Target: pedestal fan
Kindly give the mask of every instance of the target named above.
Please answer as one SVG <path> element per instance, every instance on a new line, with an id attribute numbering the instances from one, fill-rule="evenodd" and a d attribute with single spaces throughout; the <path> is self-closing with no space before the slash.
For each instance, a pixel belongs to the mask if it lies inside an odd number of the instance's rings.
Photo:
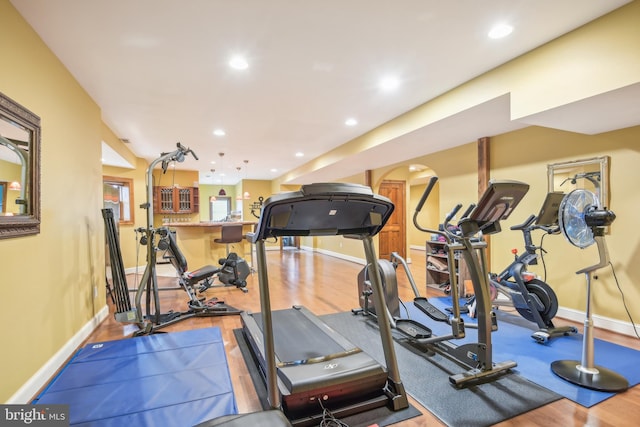
<path id="1" fill-rule="evenodd" d="M 599 200 L 595 194 L 587 190 L 577 189 L 566 195 L 562 201 L 559 210 L 559 223 L 562 233 L 570 243 L 582 249 L 596 243 L 600 260 L 598 264 L 579 270 L 575 274 L 585 274 L 587 287 L 587 300 L 581 361 L 573 360 L 561 360 L 552 362 L 551 368 L 554 373 L 564 379 L 580 386 L 596 390 L 614 392 L 626 390 L 629 385 L 627 379 L 612 370 L 594 364 L 594 349 L 593 322 L 591 312 L 591 281 L 593 272 L 609 264 L 608 252 L 604 240 L 604 229 L 615 220 L 615 214 L 611 211 L 599 207 Z"/>

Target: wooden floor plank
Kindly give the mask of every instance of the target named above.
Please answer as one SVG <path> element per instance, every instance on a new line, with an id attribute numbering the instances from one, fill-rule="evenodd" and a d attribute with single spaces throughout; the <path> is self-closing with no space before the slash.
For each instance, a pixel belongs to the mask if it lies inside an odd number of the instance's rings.
<path id="1" fill-rule="evenodd" d="M 295 304 L 303 305 L 319 315 L 345 311 L 358 307 L 357 275 L 363 266 L 330 256 L 299 250 L 268 251 L 268 263 L 272 306 L 274 310 L 288 308 Z M 500 427 L 515 426 L 632 426 L 640 419 L 640 385 L 587 409 L 567 399 L 563 399 L 499 424 Z M 240 326 L 239 315 L 208 318 L 192 318 L 168 327 L 163 331 L 178 331 L 216 326 L 222 329 L 230 370 L 239 411 L 248 412 L 260 410 L 260 404 L 232 331 Z M 256 312 L 260 310 L 258 286 L 258 277 L 254 274 L 248 278 L 248 294 L 233 288 L 211 288 L 206 293 L 207 298 L 216 297 L 239 309 Z M 126 330 L 110 316 L 88 337 L 87 342 L 105 341 L 126 338 Z M 425 253 L 417 250 L 411 250 L 411 271 L 423 295 L 429 297 L 442 295 L 436 289 L 425 290 Z M 165 291 L 160 293 L 162 310 L 184 310 L 187 299 L 184 291 Z M 404 427 L 431 426 L 443 425 L 438 419 L 411 398 L 410 402 L 422 412 L 422 416 L 397 424 Z M 596 329 L 597 337 L 640 350 L 640 341 L 634 338 Z M 413 293 L 404 274 L 398 273 L 399 295 L 404 300 L 413 299 Z M 176 283 L 176 278 L 159 277 L 160 286 L 169 286 Z M 133 276 L 129 276 L 131 287 L 135 285 Z M 574 324 L 559 319 L 558 324 Z"/>

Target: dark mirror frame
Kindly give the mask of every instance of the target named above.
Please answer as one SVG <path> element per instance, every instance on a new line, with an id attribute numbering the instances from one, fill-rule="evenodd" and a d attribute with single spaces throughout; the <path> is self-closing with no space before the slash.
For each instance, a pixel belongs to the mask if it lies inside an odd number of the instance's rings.
<path id="1" fill-rule="evenodd" d="M 40 118 L 30 111 L 0 92 L 0 118 L 12 122 L 27 129 L 31 134 L 29 151 L 27 181 L 27 206 L 26 215 L 0 216 L 0 239 L 38 234 L 40 230 L 40 153 L 41 136 Z"/>

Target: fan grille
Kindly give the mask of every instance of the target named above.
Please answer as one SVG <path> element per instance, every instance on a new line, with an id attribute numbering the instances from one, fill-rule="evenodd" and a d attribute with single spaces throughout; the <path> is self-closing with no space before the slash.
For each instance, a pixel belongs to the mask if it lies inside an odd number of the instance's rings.
<path id="1" fill-rule="evenodd" d="M 598 201 L 596 195 L 588 190 L 581 189 L 577 189 L 566 195 L 562 201 L 559 210 L 559 224 L 562 232 L 565 237 L 571 244 L 580 248 L 585 248 L 595 243 L 594 235 L 592 229 L 586 224 L 585 217 L 585 213 L 589 206 L 598 206 Z"/>

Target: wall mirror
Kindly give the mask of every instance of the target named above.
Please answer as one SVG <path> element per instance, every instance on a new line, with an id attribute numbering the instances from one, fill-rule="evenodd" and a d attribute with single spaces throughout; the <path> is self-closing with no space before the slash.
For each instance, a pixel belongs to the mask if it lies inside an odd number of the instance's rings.
<path id="1" fill-rule="evenodd" d="M 6 238 L 36 234 L 40 232 L 40 118 L 10 98 L 0 92 L 0 234 L 0 238 Z"/>
<path id="2" fill-rule="evenodd" d="M 547 168 L 548 176 L 548 192 L 558 191 L 566 194 L 576 189 L 583 189 L 588 190 L 599 196 L 600 203 L 600 207 L 609 207 L 609 156 L 598 157 L 561 163 L 548 164 Z"/>

